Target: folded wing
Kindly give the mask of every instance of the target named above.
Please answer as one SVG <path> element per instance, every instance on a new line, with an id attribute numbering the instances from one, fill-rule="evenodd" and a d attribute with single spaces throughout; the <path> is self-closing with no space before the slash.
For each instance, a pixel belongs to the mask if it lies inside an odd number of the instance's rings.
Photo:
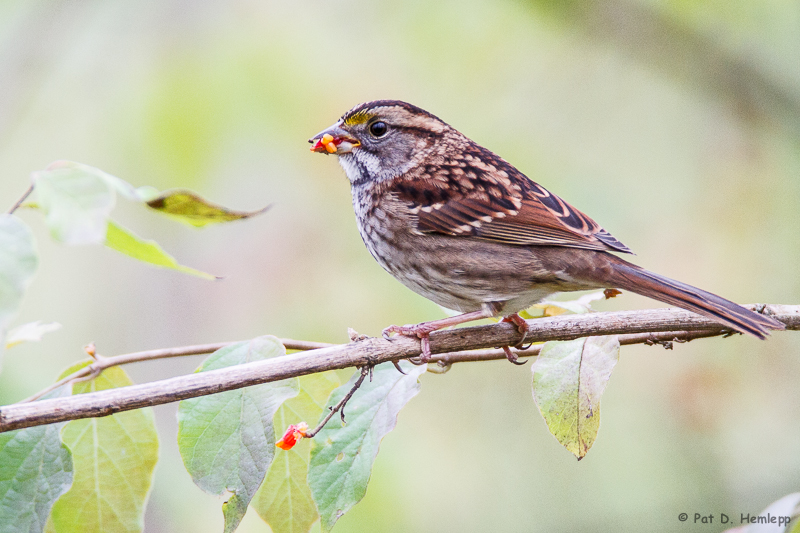
<path id="1" fill-rule="evenodd" d="M 562 246 L 594 250 L 632 253 L 628 248 L 590 218 L 528 178 L 506 162 L 490 152 L 473 154 L 469 159 L 447 167 L 437 167 L 435 175 L 418 174 L 395 184 L 392 192 L 400 199 L 407 202 L 418 218 L 417 227 L 419 231 L 457 236 L 465 235 L 508 244 Z"/>

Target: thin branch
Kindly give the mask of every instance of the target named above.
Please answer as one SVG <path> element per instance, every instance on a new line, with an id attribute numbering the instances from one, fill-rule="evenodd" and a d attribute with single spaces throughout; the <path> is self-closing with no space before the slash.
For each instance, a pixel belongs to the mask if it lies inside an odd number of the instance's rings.
<path id="1" fill-rule="evenodd" d="M 17 210 L 33 191 L 34 187 L 32 183 L 24 194 L 17 200 L 13 206 L 9 209 L 8 214 L 13 214 Z"/>
<path id="2" fill-rule="evenodd" d="M 640 333 L 634 334 L 622 334 L 618 335 L 620 345 L 644 344 L 649 345 L 659 345 L 669 350 L 673 349 L 674 343 L 685 343 L 696 339 L 730 335 L 729 331 L 720 328 L 720 330 L 672 331 Z M 500 360 L 508 358 L 502 349 L 487 349 L 444 353 L 433 356 L 430 361 L 445 369 L 457 362 L 471 362 Z M 525 349 L 514 349 L 515 354 L 520 357 L 530 357 L 539 355 L 543 345 L 539 344 Z M 443 371 L 433 369 L 433 373 L 440 373 Z"/>
<path id="3" fill-rule="evenodd" d="M 22 401 L 27 402 L 33 401 L 66 384 L 82 381 L 86 378 L 97 376 L 105 369 L 126 364 L 168 358 L 193 355 L 208 354 L 240 341 L 227 342 L 179 347 L 175 348 L 160 349 L 136 352 L 109 357 L 105 357 L 94 353 L 90 353 L 94 362 L 59 380 L 55 383 Z M 303 351 L 333 346 L 329 343 L 325 343 L 290 339 L 278 339 L 286 349 Z"/>
<path id="4" fill-rule="evenodd" d="M 142 384 L 61 398 L 9 405 L 0 408 L 0 432 L 82 418 L 105 416 L 123 411 L 161 404 L 329 370 L 368 366 L 420 355 L 420 340 L 408 337 L 397 337 L 390 340 L 370 338 L 343 345 L 336 345 L 245 364 Z M 668 342 L 672 339 L 726 334 L 730 331 L 710 320 L 690 312 L 678 309 L 651 309 L 651 310 L 557 316 L 529 321 L 528 341 L 568 340 L 594 335 L 636 335 L 639 342 Z M 430 335 L 433 354 L 447 354 L 458 351 L 514 345 L 521 339 L 514 324 L 500 322 L 495 324 L 436 332 Z M 792 330 L 800 329 L 800 305 L 750 305 L 763 313 L 771 315 Z M 448 356 L 447 361 L 452 362 L 473 360 L 469 354 L 463 354 L 460 359 Z M 666 338 L 657 336 L 658 332 L 668 332 Z"/>
<path id="5" fill-rule="evenodd" d="M 348 392 L 336 405 L 329 408 L 330 412 L 326 416 L 318 425 L 314 430 L 308 432 L 303 436 L 306 438 L 313 438 L 327 423 L 338 411 L 341 411 L 341 418 L 343 425 L 345 422 L 345 417 L 344 408 L 346 404 L 362 384 L 368 374 L 369 376 L 371 372 L 371 367 L 365 366 L 360 368 L 360 376 Z"/>

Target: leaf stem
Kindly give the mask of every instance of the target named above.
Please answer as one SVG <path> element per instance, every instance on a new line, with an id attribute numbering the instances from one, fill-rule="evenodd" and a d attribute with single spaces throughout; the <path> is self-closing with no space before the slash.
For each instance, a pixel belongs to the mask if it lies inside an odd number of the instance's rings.
<path id="1" fill-rule="evenodd" d="M 13 214 L 17 210 L 33 191 L 35 185 L 31 184 L 24 194 L 15 202 L 13 206 L 9 209 L 8 214 Z"/>

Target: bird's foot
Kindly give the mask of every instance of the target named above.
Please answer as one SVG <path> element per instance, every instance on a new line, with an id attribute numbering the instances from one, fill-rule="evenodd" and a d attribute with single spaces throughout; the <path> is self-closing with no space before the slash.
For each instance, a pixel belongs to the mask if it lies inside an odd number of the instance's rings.
<path id="1" fill-rule="evenodd" d="M 522 339 L 515 346 L 520 346 L 524 344 L 527 334 L 530 328 L 526 320 L 524 319 L 516 313 L 514 314 L 507 316 L 502 319 L 503 322 L 508 322 L 513 323 L 516 327 L 518 331 L 522 336 Z"/>
<path id="2" fill-rule="evenodd" d="M 516 347 L 522 346 L 529 330 L 529 326 L 526 320 L 521 317 L 515 312 L 514 314 L 507 316 L 502 319 L 503 322 L 509 322 L 514 324 L 519 332 L 522 336 L 522 339 L 517 343 Z M 509 346 L 504 346 L 503 349 L 508 360 L 512 363 L 518 365 L 523 365 L 528 361 L 520 361 L 517 355 L 512 352 Z"/>
<path id="3" fill-rule="evenodd" d="M 497 312 L 497 304 L 488 303 L 490 304 L 483 304 L 481 310 L 466 313 L 433 321 L 425 322 L 414 325 L 397 326 L 393 325 L 388 327 L 383 330 L 383 337 L 390 341 L 390 335 L 394 333 L 405 336 L 420 338 L 421 352 L 419 357 L 408 359 L 413 363 L 417 365 L 425 364 L 431 360 L 431 350 L 429 334 L 435 331 L 475 320 L 496 316 Z M 520 316 L 518 319 L 524 321 Z"/>
<path id="4" fill-rule="evenodd" d="M 440 328 L 433 326 L 429 323 L 419 323 L 421 324 L 400 326 L 393 325 L 388 327 L 383 330 L 382 334 L 385 339 L 389 340 L 392 333 L 404 336 L 415 337 L 420 338 L 420 345 L 421 353 L 419 357 L 409 358 L 409 361 L 416 365 L 427 364 L 430 360 L 432 355 L 430 345 L 430 333 Z"/>

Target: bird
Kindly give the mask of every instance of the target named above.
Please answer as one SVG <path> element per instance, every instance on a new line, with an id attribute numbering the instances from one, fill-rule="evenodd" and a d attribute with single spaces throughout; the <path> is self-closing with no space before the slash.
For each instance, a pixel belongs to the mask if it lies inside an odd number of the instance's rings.
<path id="1" fill-rule="evenodd" d="M 367 250 L 382 267 L 408 288 L 441 306 L 462 314 L 412 325 L 386 327 L 382 335 L 388 339 L 392 333 L 421 339 L 421 355 L 412 361 L 420 365 L 431 360 L 430 332 L 478 319 L 502 316 L 504 321 L 514 323 L 524 339 L 529 324 L 517 314 L 557 292 L 610 288 L 626 290 L 703 315 L 737 332 L 763 339 L 773 330 L 785 329 L 783 323 L 716 295 L 647 270 L 618 256 L 632 251 L 584 213 L 535 182 L 505 160 L 475 142 L 433 114 L 400 100 L 375 100 L 356 105 L 331 126 L 309 139 L 313 152 L 336 156 L 350 183 L 357 226 Z M 505 345 L 505 354 L 512 363 L 521 364 L 516 355 Z"/>

